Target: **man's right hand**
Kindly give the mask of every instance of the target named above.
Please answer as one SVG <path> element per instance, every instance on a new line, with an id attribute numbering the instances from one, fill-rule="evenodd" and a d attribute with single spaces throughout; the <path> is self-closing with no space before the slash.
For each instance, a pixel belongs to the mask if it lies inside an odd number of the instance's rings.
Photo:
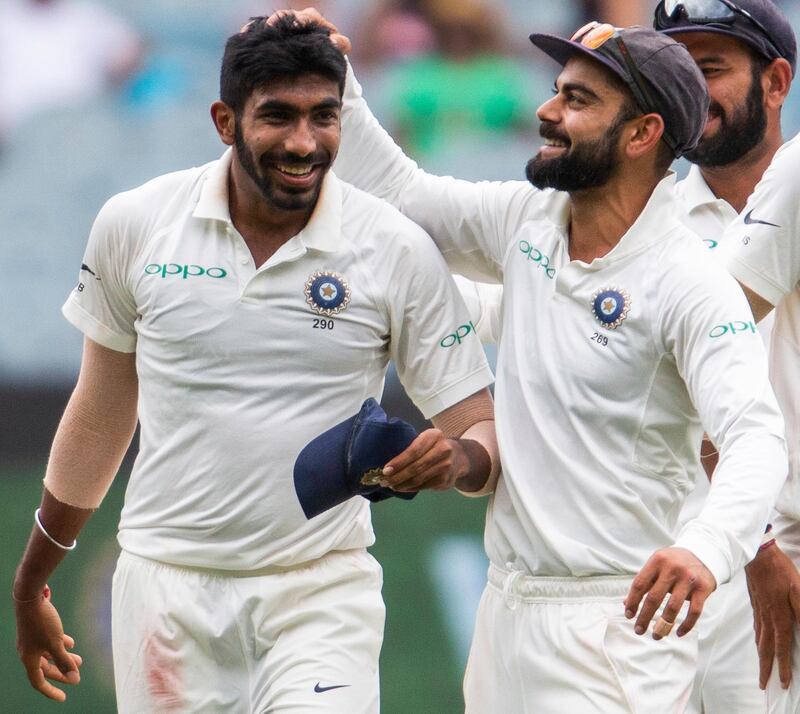
<path id="1" fill-rule="evenodd" d="M 775 544 L 759 552 L 745 568 L 749 593 L 754 615 L 755 635 L 760 664 L 759 685 L 764 690 L 770 678 L 775 658 L 777 659 L 780 681 L 783 688 L 788 688 L 792 677 L 792 651 L 796 624 L 800 624 L 800 573 L 790 558 Z"/>
<path id="2" fill-rule="evenodd" d="M 64 633 L 60 617 L 56 609 L 51 603 L 48 589 L 43 597 L 31 602 L 20 602 L 15 600 L 15 609 L 17 628 L 17 650 L 32 687 L 51 699 L 62 702 L 67 698 L 65 692 L 52 684 L 49 680 L 63 684 L 78 684 L 80 680 L 79 668 L 83 659 L 77 654 L 66 651 L 74 647 L 74 640 Z"/>

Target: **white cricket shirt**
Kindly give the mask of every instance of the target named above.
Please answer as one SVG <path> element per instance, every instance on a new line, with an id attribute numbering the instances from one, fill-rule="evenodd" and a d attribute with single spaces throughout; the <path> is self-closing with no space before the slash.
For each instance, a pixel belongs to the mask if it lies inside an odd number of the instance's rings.
<path id="1" fill-rule="evenodd" d="M 674 544 L 690 549 L 709 567 L 720 585 L 753 556 L 784 476 L 785 447 L 782 420 L 768 381 L 765 353 L 741 289 L 692 232 L 681 225 L 672 174 L 658 185 L 640 218 L 609 254 L 588 264 L 568 259 L 569 195 L 519 182 L 476 184 L 427 175 L 400 151 L 371 115 L 352 76 L 346 89 L 342 144 L 336 166 L 338 174 L 393 203 L 430 233 L 453 270 L 476 280 L 504 282 L 503 319 L 496 387 L 496 421 L 503 473 L 487 513 L 486 547 L 492 563 L 543 577 L 636 573 L 655 550 Z M 676 520 L 690 483 L 698 476 L 701 423 L 722 450 L 720 465 L 702 512 L 676 535 Z"/>
<path id="2" fill-rule="evenodd" d="M 729 246 L 729 270 L 742 283 L 775 306 L 770 352 L 770 376 L 785 419 L 789 454 L 789 475 L 776 507 L 783 514 L 796 520 L 800 519 L 800 186 L 798 182 L 798 167 L 800 160 L 800 134 L 784 144 L 779 150 L 753 193 L 740 217 L 727 229 L 725 239 Z"/>
<path id="3" fill-rule="evenodd" d="M 64 316 L 93 340 L 112 349 L 135 353 L 139 382 L 140 451 L 130 479 L 120 523 L 119 544 L 134 554 L 176 564 L 234 570 L 251 570 L 303 563 L 333 550 L 364 547 L 374 542 L 367 500 L 357 497 L 308 521 L 301 510 L 293 485 L 293 464 L 300 449 L 321 432 L 356 413 L 367 396 L 380 398 L 387 361 L 394 359 L 402 384 L 427 418 L 489 385 L 493 379 L 463 304 L 437 249 L 424 232 L 389 206 L 328 175 L 314 213 L 305 228 L 258 268 L 229 216 L 227 182 L 231 154 L 202 167 L 163 176 L 111 199 L 100 213 L 91 232 L 79 284 L 64 306 Z"/>
<path id="4" fill-rule="evenodd" d="M 716 253 L 719 249 L 726 226 L 734 220 L 737 216 L 736 210 L 726 201 L 715 196 L 703 177 L 699 167 L 693 164 L 684 179 L 676 182 L 675 187 L 675 192 L 684 210 L 682 222 L 699 236 L 707 247 Z"/>

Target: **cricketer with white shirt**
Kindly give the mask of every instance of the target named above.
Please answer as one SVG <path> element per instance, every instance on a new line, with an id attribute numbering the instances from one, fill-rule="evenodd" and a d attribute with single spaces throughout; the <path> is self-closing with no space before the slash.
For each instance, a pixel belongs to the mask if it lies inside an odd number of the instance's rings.
<path id="1" fill-rule="evenodd" d="M 504 474 L 488 508 L 485 543 L 491 561 L 488 585 L 480 609 L 465 684 L 467 711 L 622 711 L 643 699 L 676 711 L 687 702 L 697 656 L 694 637 L 662 639 L 654 651 L 650 640 L 635 636 L 620 607 L 633 576 L 655 550 L 673 544 L 693 552 L 711 570 L 718 584 L 724 583 L 754 554 L 783 475 L 782 421 L 768 383 L 763 349 L 741 291 L 695 236 L 680 223 L 672 175 L 662 179 L 635 224 L 611 252 L 589 264 L 570 260 L 568 250 L 569 194 L 537 189 L 525 183 L 472 183 L 427 175 L 408 159 L 372 117 L 351 73 L 345 95 L 342 149 L 336 163 L 338 174 L 392 203 L 430 232 L 453 271 L 477 280 L 503 283 L 504 291 L 496 392 L 496 422 Z M 699 473 L 701 423 L 722 449 L 722 463 L 701 514 L 675 536 L 674 527 L 686 493 Z M 573 657 L 589 670 L 609 669 L 616 674 L 603 684 L 574 677 Z M 588 601 L 600 607 L 583 619 Z M 538 615 L 533 604 L 548 603 Z"/>
<path id="2" fill-rule="evenodd" d="M 298 454 L 319 435 L 357 414 L 368 397 L 379 399 L 390 358 L 415 404 L 441 428 L 423 431 L 383 468 L 382 481 L 401 491 L 455 486 L 470 491 L 489 482 L 495 469 L 492 403 L 486 388 L 494 379 L 440 253 L 421 229 L 390 206 L 338 180 L 329 170 L 339 144 L 339 113 L 346 66 L 324 29 L 304 27 L 287 18 L 273 25 L 255 21 L 228 40 L 222 65 L 221 98 L 210 107 L 216 130 L 229 149 L 217 162 L 162 176 L 107 201 L 92 228 L 77 285 L 64 306 L 64 315 L 86 335 L 81 375 L 55 439 L 39 512 L 14 582 L 19 652 L 32 685 L 48 697 L 64 700 L 64 693 L 46 680 L 76 685 L 80 658 L 65 651 L 75 644 L 64 632 L 45 583 L 110 485 L 139 416 L 142 435 L 120 522 L 121 555 L 113 581 L 112 624 L 117 705 L 121 712 L 242 712 L 286 710 L 375 714 L 379 708 L 378 660 L 384 623 L 380 567 L 365 550 L 374 540 L 367 501 L 351 497 L 310 518 L 296 488 Z M 338 480 L 337 452 L 324 459 L 313 483 Z"/>
<path id="3" fill-rule="evenodd" d="M 785 419 L 789 452 L 789 475 L 775 506 L 779 514 L 773 525 L 779 547 L 800 567 L 800 395 L 798 369 L 800 362 L 800 236 L 800 194 L 797 181 L 797 166 L 800 159 L 800 136 L 796 136 L 780 148 L 748 202 L 742 214 L 726 231 L 725 239 L 729 245 L 728 265 L 730 272 L 759 299 L 753 302 L 757 318 L 774 305 L 774 320 L 770 350 L 770 376 Z M 758 612 L 759 601 L 755 601 L 758 626 L 765 629 L 775 627 L 777 637 L 793 637 L 791 685 L 786 690 L 781 687 L 777 665 L 773 666 L 767 689 L 769 711 L 774 714 L 795 713 L 800 705 L 800 639 L 794 622 L 800 610 L 796 597 L 798 578 L 797 572 L 779 571 L 773 558 L 780 558 L 780 550 L 773 548 L 760 553 L 754 564 L 764 557 L 767 570 L 764 576 L 781 583 L 788 618 L 782 621 L 770 613 Z M 796 591 L 790 595 L 790 584 Z"/>
<path id="4" fill-rule="evenodd" d="M 744 570 L 739 570 L 729 582 L 719 586 L 706 603 L 703 615 L 696 628 L 698 633 L 698 667 L 691 705 L 693 711 L 700 712 L 709 706 L 709 697 L 713 698 L 714 706 L 750 712 L 760 711 L 763 696 L 758 687 L 758 655 L 753 635 L 752 612 Z M 739 215 L 728 202 L 714 195 L 697 165 L 692 165 L 686 177 L 675 183 L 675 193 L 683 210 L 681 221 L 699 237 L 717 259 L 724 262 L 726 252 L 723 247 L 725 228 Z M 455 275 L 457 285 L 470 312 L 472 322 L 484 345 L 500 342 L 502 319 L 502 286 L 476 282 Z M 677 524 L 679 529 L 699 515 L 709 492 L 709 482 L 703 470 L 694 474 L 696 478 L 681 509 Z M 768 349 L 774 315 L 770 313 L 756 327 Z"/>

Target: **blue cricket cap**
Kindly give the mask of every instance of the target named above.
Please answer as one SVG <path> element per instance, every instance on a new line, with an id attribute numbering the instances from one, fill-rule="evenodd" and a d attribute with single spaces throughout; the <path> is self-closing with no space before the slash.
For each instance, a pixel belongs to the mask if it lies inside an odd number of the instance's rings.
<path id="1" fill-rule="evenodd" d="M 795 75 L 797 62 L 797 46 L 795 34 L 789 21 L 778 5 L 771 0 L 739 0 L 724 2 L 720 0 L 660 0 L 655 10 L 653 24 L 655 29 L 669 35 L 683 34 L 690 32 L 702 32 L 726 35 L 743 41 L 759 54 L 770 61 L 780 57 L 787 60 Z"/>
<path id="2" fill-rule="evenodd" d="M 358 494 L 372 501 L 379 501 L 394 496 L 409 500 L 417 493 L 400 493 L 378 485 L 377 480 L 384 465 L 406 449 L 418 435 L 413 426 L 398 418 L 389 418 L 375 399 L 369 398 L 363 404 L 359 412 L 317 436 L 301 450 L 294 464 L 294 483 L 299 502 L 307 518 L 310 519 Z"/>

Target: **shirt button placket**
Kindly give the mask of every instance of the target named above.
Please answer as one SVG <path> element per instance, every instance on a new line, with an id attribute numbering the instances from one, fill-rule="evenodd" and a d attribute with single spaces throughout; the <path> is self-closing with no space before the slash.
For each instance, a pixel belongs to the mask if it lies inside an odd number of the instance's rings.
<path id="1" fill-rule="evenodd" d="M 234 243 L 234 250 L 240 265 L 246 268 L 251 259 L 243 239 L 238 233 L 233 226 L 229 223 L 226 228 L 227 234 Z M 243 295 L 249 282 L 249 275 L 247 269 L 241 270 L 236 270 L 240 291 L 240 295 Z"/>

